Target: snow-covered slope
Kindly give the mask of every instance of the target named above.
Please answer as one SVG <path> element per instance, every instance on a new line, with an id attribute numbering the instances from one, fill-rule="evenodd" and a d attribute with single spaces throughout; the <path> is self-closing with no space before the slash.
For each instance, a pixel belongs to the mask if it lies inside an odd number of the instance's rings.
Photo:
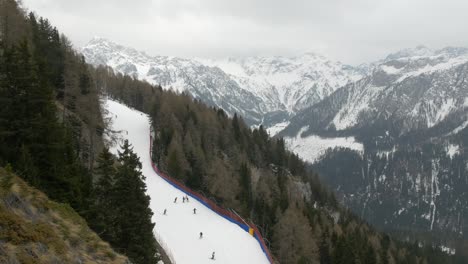
<path id="1" fill-rule="evenodd" d="M 231 115 L 236 112 L 244 117 L 250 125 L 262 124 L 268 127 L 284 121 L 297 111 L 314 104 L 321 100 L 343 85 L 361 78 L 366 70 L 345 65 L 330 60 L 323 56 L 311 53 L 295 57 L 259 57 L 233 58 L 222 60 L 189 59 L 164 56 L 150 56 L 134 49 L 122 46 L 102 38 L 94 38 L 81 50 L 87 61 L 95 65 L 107 65 L 119 72 L 131 75 L 154 84 L 160 84 L 166 89 L 170 89 L 180 92 L 186 92 L 208 104 L 222 108 Z"/>
<path id="2" fill-rule="evenodd" d="M 228 221 L 192 198 L 188 203 L 182 203 L 182 198 L 185 194 L 168 183 L 156 174 L 152 168 L 149 153 L 150 141 L 149 137 L 150 125 L 148 116 L 114 101 L 108 100 L 105 106 L 112 120 L 112 129 L 119 132 L 117 136 L 121 139 L 128 139 L 133 146 L 133 150 L 139 157 L 142 164 L 142 172 L 146 178 L 147 192 L 151 199 L 150 206 L 154 214 L 152 221 L 156 224 L 154 231 L 157 239 L 177 264 L 228 263 L 269 263 L 258 242 L 250 235 L 238 226 Z M 111 150 L 114 154 L 119 150 L 119 146 L 113 146 Z M 212 252 L 215 252 L 216 261 L 210 260 Z M 203 239 L 199 238 L 199 232 L 203 232 Z M 178 202 L 174 203 L 174 197 L 178 197 Z M 193 208 L 197 209 L 196 214 L 193 214 Z M 167 215 L 162 214 L 167 208 Z"/>

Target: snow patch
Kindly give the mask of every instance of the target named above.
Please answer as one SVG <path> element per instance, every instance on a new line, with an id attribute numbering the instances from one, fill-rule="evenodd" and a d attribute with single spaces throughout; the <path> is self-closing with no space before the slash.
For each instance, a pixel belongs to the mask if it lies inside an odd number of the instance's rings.
<path id="1" fill-rule="evenodd" d="M 281 131 L 289 125 L 290 123 L 289 121 L 285 121 L 285 122 L 278 123 L 266 129 L 268 134 L 272 137 L 279 133 Z"/>
<path id="2" fill-rule="evenodd" d="M 381 158 L 384 157 L 389 158 L 389 156 L 393 155 L 397 150 L 396 146 L 395 146 L 390 150 L 378 150 L 376 153 L 377 156 Z M 387 134 L 388 136 L 388 132 L 387 130 Z"/>
<path id="3" fill-rule="evenodd" d="M 347 137 L 325 138 L 316 135 L 312 135 L 305 137 L 301 137 L 302 133 L 307 130 L 307 127 L 303 127 L 295 137 L 285 137 L 285 142 L 288 149 L 299 155 L 303 159 L 309 162 L 313 163 L 319 158 L 326 153 L 327 149 L 332 149 L 336 147 L 340 147 L 347 148 L 354 150 L 360 153 L 364 152 L 364 147 L 362 143 L 356 141 L 354 137 Z"/>
<path id="4" fill-rule="evenodd" d="M 464 121 L 461 125 L 456 128 L 451 132 L 447 135 L 451 136 L 449 135 L 454 135 L 458 133 L 462 130 L 466 128 L 468 125 L 468 120 Z"/>
<path id="5" fill-rule="evenodd" d="M 358 123 L 359 116 L 363 111 L 372 109 L 369 105 L 373 100 L 375 98 L 386 88 L 384 87 L 371 87 L 371 88 L 358 91 L 350 93 L 348 100 L 349 103 L 342 107 L 336 115 L 333 120 L 330 124 L 335 126 L 336 130 L 344 130 L 348 128 L 352 127 Z"/>
<path id="6" fill-rule="evenodd" d="M 459 154 L 459 149 L 460 149 L 459 145 L 451 144 L 449 144 L 447 148 L 447 154 L 451 157 L 449 158 L 453 158 L 454 155 Z"/>
<path id="7" fill-rule="evenodd" d="M 381 69 L 388 74 L 397 74 L 401 72 L 401 69 L 396 68 L 392 66 L 385 65 L 381 65 Z"/>
<path id="8" fill-rule="evenodd" d="M 431 116 L 427 116 L 427 121 L 428 127 L 432 127 L 436 124 L 445 119 L 452 111 L 452 110 L 456 110 L 455 102 L 454 98 L 449 98 L 445 100 L 444 100 L 440 106 L 435 108 L 435 104 L 432 100 L 427 103 L 431 106 L 430 109 L 435 109 L 435 114 L 434 112 Z"/>
<path id="9" fill-rule="evenodd" d="M 456 249 L 448 247 L 447 246 L 441 245 L 440 247 L 441 251 L 442 251 L 450 255 L 455 255 L 456 251 Z"/>
<path id="10" fill-rule="evenodd" d="M 468 55 L 466 54 L 461 56 L 449 59 L 440 63 L 433 65 L 428 64 L 424 67 L 421 68 L 417 70 L 408 72 L 400 77 L 397 82 L 400 82 L 409 77 L 419 76 L 419 75 L 423 74 L 427 74 L 435 72 L 439 72 L 444 71 L 465 63 L 468 61 Z M 413 60 L 418 58 L 412 58 Z"/>
<path id="11" fill-rule="evenodd" d="M 430 207 L 432 210 L 428 213 L 431 217 L 431 222 L 430 229 L 433 230 L 434 223 L 435 221 L 437 209 L 436 206 L 437 199 L 440 195 L 439 182 L 438 176 L 439 172 L 439 161 L 432 160 L 431 166 L 432 170 L 431 175 L 431 198 Z"/>

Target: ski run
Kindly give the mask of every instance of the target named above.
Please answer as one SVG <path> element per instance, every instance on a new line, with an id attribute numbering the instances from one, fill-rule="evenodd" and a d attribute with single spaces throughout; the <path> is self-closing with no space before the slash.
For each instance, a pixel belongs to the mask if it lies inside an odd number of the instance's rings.
<path id="1" fill-rule="evenodd" d="M 139 157 L 142 164 L 142 173 L 146 177 L 147 193 L 151 198 L 150 206 L 154 214 L 152 219 L 155 224 L 154 234 L 158 241 L 175 264 L 233 263 L 270 263 L 256 239 L 237 225 L 227 220 L 189 196 L 189 202 L 182 202 L 186 194 L 168 183 L 152 169 L 150 155 L 150 123 L 147 115 L 112 100 L 106 100 L 105 107 L 108 112 L 108 117 L 112 117 L 111 129 L 116 132 L 117 142 L 111 146 L 111 152 L 116 154 L 122 141 L 128 139 L 134 151 Z M 211 259 L 214 251 L 215 260 Z M 203 237 L 199 238 L 202 231 Z M 193 213 L 196 207 L 196 214 Z"/>

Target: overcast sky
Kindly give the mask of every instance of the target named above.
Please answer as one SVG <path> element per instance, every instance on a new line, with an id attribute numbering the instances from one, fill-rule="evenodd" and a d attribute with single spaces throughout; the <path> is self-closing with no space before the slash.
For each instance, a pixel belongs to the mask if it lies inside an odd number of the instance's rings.
<path id="1" fill-rule="evenodd" d="M 93 36 L 104 37 L 124 45 L 133 47 L 154 55 L 167 55 L 187 57 L 201 57 L 216 58 L 234 56 L 261 55 L 296 55 L 311 51 L 320 53 L 349 64 L 357 64 L 382 58 L 390 52 L 409 47 L 414 47 L 421 44 L 435 49 L 447 46 L 468 46 L 468 0 L 462 0 L 127 0 L 22 0 L 25 7 L 47 18 L 72 40 L 76 47 L 84 46 Z"/>

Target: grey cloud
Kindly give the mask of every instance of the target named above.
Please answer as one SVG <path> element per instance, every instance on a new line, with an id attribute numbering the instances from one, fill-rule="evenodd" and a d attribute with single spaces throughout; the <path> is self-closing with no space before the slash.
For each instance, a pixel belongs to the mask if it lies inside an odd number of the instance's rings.
<path id="1" fill-rule="evenodd" d="M 98 35 L 144 50 L 152 54 L 162 54 L 180 56 L 195 56 L 270 55 L 288 55 L 311 51 L 318 51 L 347 63 L 355 64 L 378 59 L 393 51 L 422 44 L 435 48 L 451 45 L 456 46 L 468 46 L 468 29 L 465 25 L 465 17 L 468 12 L 468 1 L 460 0 L 311 0 L 235 0 L 139 0 L 127 1 L 105 0 L 23 0 L 26 6 L 49 18 L 79 46 L 84 44 L 93 36 Z"/>

